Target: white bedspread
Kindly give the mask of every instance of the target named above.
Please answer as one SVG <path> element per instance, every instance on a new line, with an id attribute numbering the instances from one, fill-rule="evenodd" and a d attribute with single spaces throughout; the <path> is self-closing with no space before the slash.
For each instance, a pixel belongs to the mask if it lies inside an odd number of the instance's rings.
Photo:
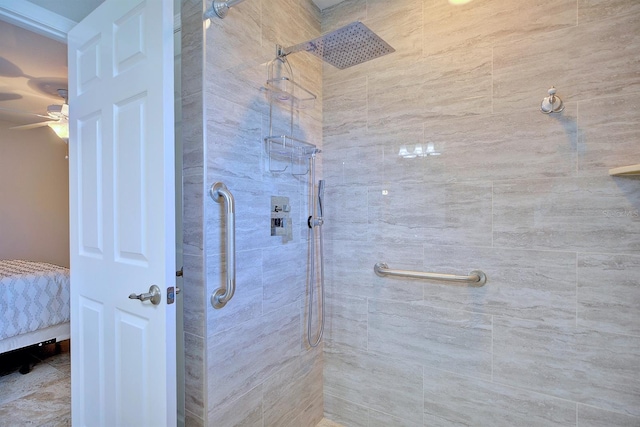
<path id="1" fill-rule="evenodd" d="M 62 323 L 69 321 L 70 313 L 69 269 L 47 263 L 16 260 L 0 260 L 0 340 Z"/>

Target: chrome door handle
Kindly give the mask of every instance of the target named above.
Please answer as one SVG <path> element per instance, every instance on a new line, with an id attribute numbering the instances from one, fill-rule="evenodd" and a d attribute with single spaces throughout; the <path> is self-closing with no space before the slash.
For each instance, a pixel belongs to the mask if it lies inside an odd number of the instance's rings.
<path id="1" fill-rule="evenodd" d="M 137 299 L 141 301 L 145 301 L 150 300 L 153 305 L 159 305 L 161 301 L 161 292 L 159 287 L 155 285 L 151 285 L 148 293 L 144 293 L 137 295 L 134 293 L 130 294 L 128 298 L 131 299 Z"/>

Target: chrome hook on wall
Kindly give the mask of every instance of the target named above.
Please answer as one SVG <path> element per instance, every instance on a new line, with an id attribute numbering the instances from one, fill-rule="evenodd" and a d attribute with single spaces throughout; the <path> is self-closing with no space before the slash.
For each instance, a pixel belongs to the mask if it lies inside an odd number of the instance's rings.
<path id="1" fill-rule="evenodd" d="M 541 112 L 547 114 L 554 113 L 558 113 L 564 110 L 564 105 L 562 100 L 556 94 L 557 91 L 555 87 L 552 86 L 548 91 L 548 97 L 543 98 L 540 108 Z"/>

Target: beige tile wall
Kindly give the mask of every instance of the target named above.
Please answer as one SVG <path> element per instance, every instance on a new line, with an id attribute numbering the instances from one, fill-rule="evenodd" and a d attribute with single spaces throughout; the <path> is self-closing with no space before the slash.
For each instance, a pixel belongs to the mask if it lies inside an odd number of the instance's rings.
<path id="1" fill-rule="evenodd" d="M 269 130 L 269 107 L 264 89 L 267 78 L 267 63 L 275 58 L 276 44 L 291 45 L 316 37 L 320 32 L 320 11 L 308 0 L 248 0 L 231 9 L 226 19 L 213 19 L 208 30 L 203 27 L 202 12 L 212 4 L 210 0 L 182 0 L 183 65 L 184 195 L 186 394 L 186 426 L 315 426 L 323 416 L 323 351 L 306 347 L 306 332 L 307 178 L 294 177 L 289 173 L 274 174 L 265 169 L 267 157 L 263 141 Z M 222 310 L 214 310 L 209 303 L 209 296 L 225 282 L 224 221 L 223 206 L 209 198 L 209 187 L 216 181 L 223 181 L 234 195 L 236 204 L 237 289 L 234 297 Z M 300 54 L 290 59 L 296 81 L 320 96 L 315 108 L 294 114 L 295 136 L 322 147 L 322 68 L 319 60 L 306 54 Z M 292 240 L 285 243 L 282 238 L 270 236 L 270 204 L 272 195 L 289 197 L 294 225 Z M 288 113 L 274 110 L 274 128 L 279 131 L 288 127 Z"/>
<path id="2" fill-rule="evenodd" d="M 350 0 L 322 12 L 323 32 L 360 19 L 397 49 L 397 53 L 342 71 L 324 65 L 324 171 L 327 182 L 325 223 L 329 295 L 324 377 L 325 416 L 346 426 L 640 426 L 640 178 L 609 178 L 607 169 L 640 162 L 640 6 L 636 0 L 474 0 L 463 6 L 451 6 L 447 0 Z M 384 261 L 394 268 L 465 274 L 479 267 L 490 278 L 482 289 L 405 279 L 379 278 L 373 272 L 374 263 Z M 553 84 L 567 107 L 561 115 L 541 115 L 540 102 Z M 399 148 L 433 143 L 440 156 L 406 159 L 398 157 Z"/>

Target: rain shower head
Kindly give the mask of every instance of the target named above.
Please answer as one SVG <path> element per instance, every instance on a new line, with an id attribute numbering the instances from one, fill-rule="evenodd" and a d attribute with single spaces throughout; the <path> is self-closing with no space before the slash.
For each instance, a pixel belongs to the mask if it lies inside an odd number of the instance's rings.
<path id="1" fill-rule="evenodd" d="M 395 52 L 395 49 L 383 40 L 361 22 L 354 22 L 318 38 L 284 49 L 279 50 L 278 56 L 284 56 L 301 51 L 306 51 L 320 58 L 339 69 L 343 69 Z"/>

